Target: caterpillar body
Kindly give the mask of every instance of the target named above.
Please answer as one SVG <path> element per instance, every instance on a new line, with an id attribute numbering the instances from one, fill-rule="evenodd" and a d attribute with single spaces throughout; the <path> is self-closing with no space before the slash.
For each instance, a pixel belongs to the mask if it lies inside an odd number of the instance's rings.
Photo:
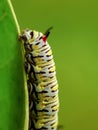
<path id="1" fill-rule="evenodd" d="M 59 106 L 58 91 L 58 83 L 56 77 L 55 64 L 53 58 L 52 52 L 50 47 L 47 41 L 47 38 L 49 35 L 51 27 L 46 32 L 45 34 L 39 33 L 41 32 L 34 31 L 27 29 L 22 32 L 19 37 L 22 42 L 23 42 L 24 46 L 25 65 L 26 74 L 27 78 L 27 82 L 29 97 L 29 130 L 57 130 L 58 120 L 58 110 Z"/>

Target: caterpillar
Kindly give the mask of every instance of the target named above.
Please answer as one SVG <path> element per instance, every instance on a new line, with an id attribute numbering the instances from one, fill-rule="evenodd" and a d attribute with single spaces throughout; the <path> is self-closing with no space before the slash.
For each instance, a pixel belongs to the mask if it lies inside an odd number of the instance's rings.
<path id="1" fill-rule="evenodd" d="M 53 58 L 52 51 L 47 41 L 47 39 L 50 33 L 50 30 L 53 28 L 51 27 L 43 34 L 40 32 L 34 31 L 27 29 L 22 32 L 19 36 L 19 38 L 22 42 L 24 46 L 25 68 L 26 74 L 28 91 L 29 95 L 29 130 L 57 130 L 58 122 L 58 111 L 59 107 L 58 88 L 58 84 L 56 76 L 55 64 Z"/>

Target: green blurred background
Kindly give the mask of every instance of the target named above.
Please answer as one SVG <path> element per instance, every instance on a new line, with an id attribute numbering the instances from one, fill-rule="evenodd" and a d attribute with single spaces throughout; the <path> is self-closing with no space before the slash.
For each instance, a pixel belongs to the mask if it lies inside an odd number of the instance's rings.
<path id="1" fill-rule="evenodd" d="M 91 0 L 93 1 L 87 0 L 49 0 L 12 0 L 12 3 L 14 7 L 18 21 L 20 25 L 21 29 L 28 28 L 34 29 L 43 32 L 49 27 L 52 26 L 54 27 L 48 40 L 52 48 L 56 65 L 57 71 L 57 76 L 59 83 L 60 110 L 59 113 L 59 122 L 60 128 L 58 129 L 65 130 L 98 130 L 98 1 L 96 0 Z"/>

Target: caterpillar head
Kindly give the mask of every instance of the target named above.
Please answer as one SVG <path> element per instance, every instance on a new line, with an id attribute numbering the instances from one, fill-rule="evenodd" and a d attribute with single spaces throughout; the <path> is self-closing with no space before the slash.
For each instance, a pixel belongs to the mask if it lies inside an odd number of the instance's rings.
<path id="1" fill-rule="evenodd" d="M 53 28 L 51 27 L 43 34 L 39 32 L 35 31 L 34 31 L 27 29 L 26 29 L 23 31 L 22 32 L 19 36 L 19 40 L 21 40 L 25 42 L 25 43 L 29 41 L 33 41 L 37 39 L 40 39 L 38 40 L 43 39 L 43 41 L 47 41 L 46 40 L 48 37 L 50 33 L 50 30 Z"/>
<path id="2" fill-rule="evenodd" d="M 21 34 L 19 36 L 19 40 L 21 40 L 25 42 L 29 41 L 29 40 L 34 38 L 34 31 L 28 29 L 24 29 L 26 30 L 23 30 Z"/>

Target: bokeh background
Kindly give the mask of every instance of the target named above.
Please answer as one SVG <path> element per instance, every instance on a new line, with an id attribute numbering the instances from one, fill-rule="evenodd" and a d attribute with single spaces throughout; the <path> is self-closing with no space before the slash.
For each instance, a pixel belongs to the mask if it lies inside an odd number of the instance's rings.
<path id="1" fill-rule="evenodd" d="M 98 130 L 98 1 L 96 0 L 57 0 L 19 0 L 11 0 L 21 29 L 29 28 L 43 32 L 49 27 L 52 26 L 54 27 L 48 40 L 52 48 L 56 65 L 57 71 L 57 76 L 59 84 L 60 109 L 59 114 L 59 130 Z"/>

